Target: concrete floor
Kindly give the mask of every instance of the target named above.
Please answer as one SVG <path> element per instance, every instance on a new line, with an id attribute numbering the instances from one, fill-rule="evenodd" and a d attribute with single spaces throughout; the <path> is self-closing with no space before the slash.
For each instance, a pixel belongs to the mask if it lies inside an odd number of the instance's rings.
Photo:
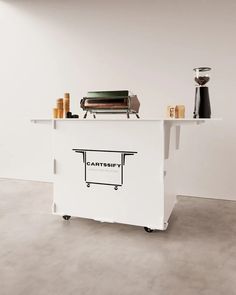
<path id="1" fill-rule="evenodd" d="M 0 179 L 0 295 L 55 295 L 155 295 L 220 295 L 224 294 L 231 295 L 236 294 L 236 202 L 193 198 L 180 198 L 171 218 L 169 227 L 166 232 L 145 233 L 142 228 L 116 224 L 101 223 L 90 220 L 75 218 L 65 222 L 61 217 L 50 215 L 52 199 L 52 185 L 45 183 Z"/>

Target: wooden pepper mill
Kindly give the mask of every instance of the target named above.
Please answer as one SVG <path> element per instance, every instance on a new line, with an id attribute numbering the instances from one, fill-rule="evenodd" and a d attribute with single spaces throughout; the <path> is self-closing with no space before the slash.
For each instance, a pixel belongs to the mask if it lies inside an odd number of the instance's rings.
<path id="1" fill-rule="evenodd" d="M 58 100 L 57 98 L 57 117 L 59 118 L 63 118 L 63 98 L 59 98 Z"/>
<path id="2" fill-rule="evenodd" d="M 67 118 L 67 113 L 70 112 L 70 93 L 65 93 L 64 96 L 64 118 Z"/>

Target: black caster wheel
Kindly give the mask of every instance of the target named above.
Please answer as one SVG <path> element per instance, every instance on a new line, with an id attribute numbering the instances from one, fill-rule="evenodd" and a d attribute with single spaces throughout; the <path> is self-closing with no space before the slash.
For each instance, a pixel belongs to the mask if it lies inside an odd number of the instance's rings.
<path id="1" fill-rule="evenodd" d="M 153 232 L 153 230 L 147 227 L 144 227 L 144 230 L 149 233 Z"/>
<path id="2" fill-rule="evenodd" d="M 113 188 L 116 190 L 118 190 L 118 187 L 116 186 Z"/>
<path id="3" fill-rule="evenodd" d="M 64 220 L 68 220 L 72 217 L 68 215 L 63 215 L 65 216 L 62 216 Z"/>
<path id="4" fill-rule="evenodd" d="M 90 186 L 89 182 L 87 185 L 88 189 Z"/>

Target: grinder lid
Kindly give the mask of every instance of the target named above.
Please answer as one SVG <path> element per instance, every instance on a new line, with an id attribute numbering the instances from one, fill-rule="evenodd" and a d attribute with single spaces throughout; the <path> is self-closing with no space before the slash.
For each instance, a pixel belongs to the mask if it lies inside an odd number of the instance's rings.
<path id="1" fill-rule="evenodd" d="M 193 69 L 194 71 L 198 71 L 202 72 L 211 70 L 211 68 L 209 67 L 198 67 Z"/>

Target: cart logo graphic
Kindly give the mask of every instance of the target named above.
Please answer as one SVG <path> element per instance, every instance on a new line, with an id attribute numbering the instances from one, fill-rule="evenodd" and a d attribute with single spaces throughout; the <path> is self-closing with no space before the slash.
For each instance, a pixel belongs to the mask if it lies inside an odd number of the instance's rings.
<path id="1" fill-rule="evenodd" d="M 85 182 L 89 188 L 91 184 L 102 185 L 107 185 L 114 186 L 115 191 L 116 190 L 123 185 L 124 175 L 123 171 L 125 163 L 126 157 L 132 155 L 136 154 L 138 152 L 126 151 L 99 150 L 83 149 L 73 149 L 74 152 L 83 154 L 83 161 L 85 168 Z"/>

